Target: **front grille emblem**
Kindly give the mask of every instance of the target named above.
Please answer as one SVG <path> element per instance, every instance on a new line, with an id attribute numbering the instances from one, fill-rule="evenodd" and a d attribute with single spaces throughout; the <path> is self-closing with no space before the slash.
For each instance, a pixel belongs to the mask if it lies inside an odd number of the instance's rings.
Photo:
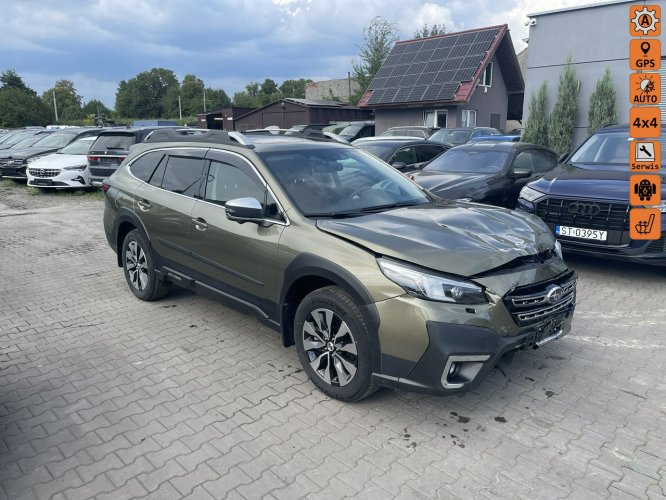
<path id="1" fill-rule="evenodd" d="M 569 213 L 579 215 L 596 216 L 601 210 L 600 206 L 594 203 L 585 203 L 575 202 L 570 204 L 568 208 Z"/>
<path id="2" fill-rule="evenodd" d="M 564 292 L 563 288 L 558 285 L 552 285 L 548 287 L 546 296 L 545 297 L 546 301 L 551 304 L 557 303 L 560 299 L 561 300 L 565 292 Z"/>

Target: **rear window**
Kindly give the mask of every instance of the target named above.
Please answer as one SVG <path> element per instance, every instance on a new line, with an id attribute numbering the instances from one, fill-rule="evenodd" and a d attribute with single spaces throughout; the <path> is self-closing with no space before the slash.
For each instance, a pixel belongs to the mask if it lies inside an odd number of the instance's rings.
<path id="1" fill-rule="evenodd" d="M 100 135 L 91 148 L 92 151 L 107 150 L 112 150 L 125 151 L 129 150 L 129 147 L 137 142 L 135 136 L 130 134 L 116 134 L 111 135 Z"/>

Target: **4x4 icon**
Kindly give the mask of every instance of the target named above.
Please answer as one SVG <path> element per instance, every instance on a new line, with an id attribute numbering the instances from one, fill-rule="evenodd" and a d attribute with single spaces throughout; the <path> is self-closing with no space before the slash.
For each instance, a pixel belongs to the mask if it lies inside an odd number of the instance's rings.
<path id="1" fill-rule="evenodd" d="M 236 142 L 227 133 L 211 131 L 200 134 L 168 130 L 155 132 L 144 144 L 138 145 L 105 184 L 104 229 L 132 292 L 143 301 L 162 298 L 172 285 L 212 292 L 247 309 L 281 332 L 284 346 L 296 344 L 300 361 L 313 383 L 332 398 L 357 401 L 382 386 L 438 393 L 462 392 L 475 386 L 507 353 L 555 340 L 569 331 L 575 302 L 576 274 L 565 266 L 550 230 L 535 216 L 495 207 L 439 200 L 372 155 L 347 145 L 286 136 L 236 136 Z M 553 285 L 563 289 L 554 299 Z"/>

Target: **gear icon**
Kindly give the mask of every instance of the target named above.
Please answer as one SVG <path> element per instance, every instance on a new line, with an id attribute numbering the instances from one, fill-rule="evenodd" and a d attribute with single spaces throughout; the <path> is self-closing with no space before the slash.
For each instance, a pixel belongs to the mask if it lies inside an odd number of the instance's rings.
<path id="1" fill-rule="evenodd" d="M 655 10 L 648 10 L 646 6 L 641 10 L 636 12 L 635 17 L 631 20 L 635 26 L 635 31 L 644 33 L 642 35 L 647 35 L 649 31 L 657 31 L 656 24 L 659 20 L 657 19 Z"/>

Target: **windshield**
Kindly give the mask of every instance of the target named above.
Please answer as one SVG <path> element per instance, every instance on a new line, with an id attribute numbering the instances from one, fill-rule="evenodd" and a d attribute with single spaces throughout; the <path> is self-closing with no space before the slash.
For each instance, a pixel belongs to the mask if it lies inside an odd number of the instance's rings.
<path id="1" fill-rule="evenodd" d="M 394 207 L 428 203 L 429 199 L 421 189 L 397 171 L 371 155 L 357 149 L 343 147 L 264 152 L 259 155 L 298 209 L 306 216 L 340 217 L 361 215 L 366 212 L 377 211 Z"/>
<path id="2" fill-rule="evenodd" d="M 629 163 L 629 139 L 628 132 L 624 131 L 617 131 L 619 132 L 599 133 L 591 136 L 572 156 L 569 162 L 581 167 L 591 169 L 595 169 L 626 170 Z"/>
<path id="3" fill-rule="evenodd" d="M 59 150 L 59 153 L 63 154 L 82 155 L 87 154 L 93 142 L 95 141 L 96 137 L 92 136 L 81 138 L 73 142 Z"/>
<path id="4" fill-rule="evenodd" d="M 432 160 L 422 171 L 441 172 L 457 172 L 480 173 L 496 173 L 501 171 L 506 163 L 509 155 L 507 152 L 493 151 L 460 150 L 452 149 Z"/>
<path id="5" fill-rule="evenodd" d="M 362 124 L 353 124 L 346 127 L 339 132 L 339 134 L 343 137 L 353 137 L 362 129 L 364 125 Z"/>
<path id="6" fill-rule="evenodd" d="M 12 148 L 17 150 L 19 149 L 31 147 L 32 145 L 41 140 L 46 136 L 42 134 L 43 135 L 32 136 L 24 138 L 13 145 Z"/>
<path id="7" fill-rule="evenodd" d="M 454 144 L 463 144 L 469 141 L 472 131 L 470 130 L 441 129 L 440 129 L 430 136 L 429 140 L 431 141 L 447 143 Z"/>
<path id="8" fill-rule="evenodd" d="M 35 147 L 44 148 L 60 148 L 65 146 L 70 143 L 75 136 L 72 134 L 62 134 L 54 133 L 42 138 L 41 140 L 34 144 Z"/>
<path id="9" fill-rule="evenodd" d="M 99 136 L 91 149 L 95 151 L 114 150 L 119 150 L 124 151 L 129 150 L 130 146 L 136 143 L 135 136 L 130 134 L 105 134 Z"/>

